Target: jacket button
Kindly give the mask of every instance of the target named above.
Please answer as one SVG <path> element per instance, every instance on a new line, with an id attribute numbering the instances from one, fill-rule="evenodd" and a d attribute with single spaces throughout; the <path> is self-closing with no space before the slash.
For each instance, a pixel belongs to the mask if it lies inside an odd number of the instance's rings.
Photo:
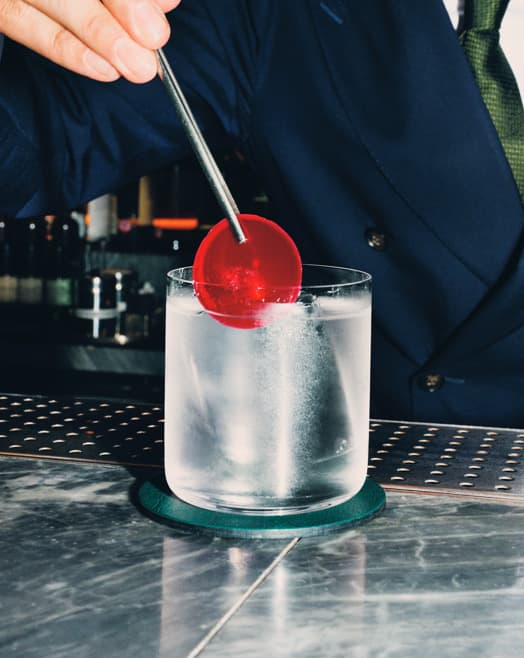
<path id="1" fill-rule="evenodd" d="M 386 247 L 386 235 L 378 230 L 369 228 L 371 229 L 366 229 L 365 236 L 368 246 L 378 251 L 383 251 Z"/>
<path id="2" fill-rule="evenodd" d="M 424 390 L 431 393 L 436 391 L 442 387 L 444 383 L 444 379 L 442 375 L 438 374 L 427 374 L 419 378 L 419 386 Z"/>

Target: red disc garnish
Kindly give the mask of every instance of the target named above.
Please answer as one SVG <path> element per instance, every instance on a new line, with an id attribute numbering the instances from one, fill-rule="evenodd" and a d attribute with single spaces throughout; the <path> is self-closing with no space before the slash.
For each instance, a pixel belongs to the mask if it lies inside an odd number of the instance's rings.
<path id="1" fill-rule="evenodd" d="M 277 308 L 274 304 L 289 304 L 295 302 L 299 294 L 302 275 L 302 267 L 300 255 L 295 244 L 288 234 L 276 223 L 255 215 L 240 214 L 238 218 L 246 237 L 246 242 L 238 243 L 226 219 L 222 220 L 211 229 L 198 247 L 193 266 L 194 291 L 205 310 L 216 320 L 225 325 L 238 328 L 256 328 L 266 325 L 274 319 Z"/>

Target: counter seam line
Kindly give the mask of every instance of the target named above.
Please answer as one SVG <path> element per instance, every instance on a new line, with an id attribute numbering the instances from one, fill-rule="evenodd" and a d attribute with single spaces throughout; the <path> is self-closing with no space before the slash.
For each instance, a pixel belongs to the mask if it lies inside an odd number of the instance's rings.
<path id="1" fill-rule="evenodd" d="M 218 621 L 213 627 L 192 651 L 188 653 L 186 658 L 197 658 L 213 639 L 255 591 L 268 577 L 272 572 L 293 548 L 297 545 L 301 538 L 295 536 L 274 559 L 269 565 L 250 586 L 240 598 Z"/>

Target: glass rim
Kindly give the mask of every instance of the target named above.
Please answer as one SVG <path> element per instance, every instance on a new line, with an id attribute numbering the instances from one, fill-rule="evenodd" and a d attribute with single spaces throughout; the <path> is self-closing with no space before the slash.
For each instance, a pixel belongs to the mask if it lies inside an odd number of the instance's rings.
<path id="1" fill-rule="evenodd" d="M 358 280 L 352 281 L 329 282 L 316 284 L 300 284 L 299 289 L 315 290 L 339 288 L 361 286 L 372 282 L 372 275 L 360 269 L 341 266 L 324 265 L 312 263 L 305 263 L 302 268 L 313 271 L 316 269 L 319 271 L 323 270 L 332 272 L 345 273 L 353 273 L 361 276 Z M 186 273 L 192 270 L 192 266 L 182 266 L 171 270 L 167 272 L 166 277 L 169 283 L 176 283 L 186 285 L 193 285 L 197 283 L 208 286 L 221 286 L 224 284 L 219 284 L 203 281 L 196 281 L 192 278 L 183 278 L 182 273 Z M 278 290 L 280 286 L 271 285 L 272 290 Z M 289 290 L 289 286 L 281 286 L 284 289 Z"/>

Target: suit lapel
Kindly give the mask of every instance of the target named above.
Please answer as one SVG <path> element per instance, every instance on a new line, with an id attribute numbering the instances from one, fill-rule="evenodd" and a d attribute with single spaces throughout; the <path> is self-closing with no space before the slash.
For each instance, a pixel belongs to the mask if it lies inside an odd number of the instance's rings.
<path id="1" fill-rule="evenodd" d="M 347 114 L 383 175 L 404 201 L 452 254 L 490 289 L 496 285 L 498 300 L 495 304 L 489 292 L 485 299 L 456 300 L 465 309 L 463 322 L 452 339 L 456 349 L 482 327 L 494 326 L 491 315 L 509 307 L 507 295 L 514 291 L 515 283 L 499 282 L 502 275 L 518 276 L 519 268 L 511 264 L 524 226 L 524 210 L 503 151 L 442 1 L 406 2 L 391 0 L 366 3 L 356 0 L 310 0 L 328 66 Z"/>
<path id="2" fill-rule="evenodd" d="M 515 256 L 510 262 L 506 272 L 489 292 L 472 315 L 456 329 L 444 346 L 431 359 L 427 365 L 428 369 L 445 370 L 448 364 L 459 369 L 461 361 L 470 359 L 486 348 L 509 336 L 515 331 L 521 328 L 524 323 L 524 305 L 521 301 L 524 287 L 524 257 L 521 243 L 516 250 Z M 519 354 L 508 355 L 516 364 L 522 357 L 522 350 Z"/>
<path id="3" fill-rule="evenodd" d="M 524 211 L 498 138 L 484 106 L 466 60 L 441 0 L 426 0 L 420 3 L 389 0 L 367 3 L 354 0 L 311 0 L 326 58 L 344 106 L 368 150 L 394 188 L 449 249 L 475 274 L 490 286 L 497 280 L 508 260 L 523 227 Z"/>

